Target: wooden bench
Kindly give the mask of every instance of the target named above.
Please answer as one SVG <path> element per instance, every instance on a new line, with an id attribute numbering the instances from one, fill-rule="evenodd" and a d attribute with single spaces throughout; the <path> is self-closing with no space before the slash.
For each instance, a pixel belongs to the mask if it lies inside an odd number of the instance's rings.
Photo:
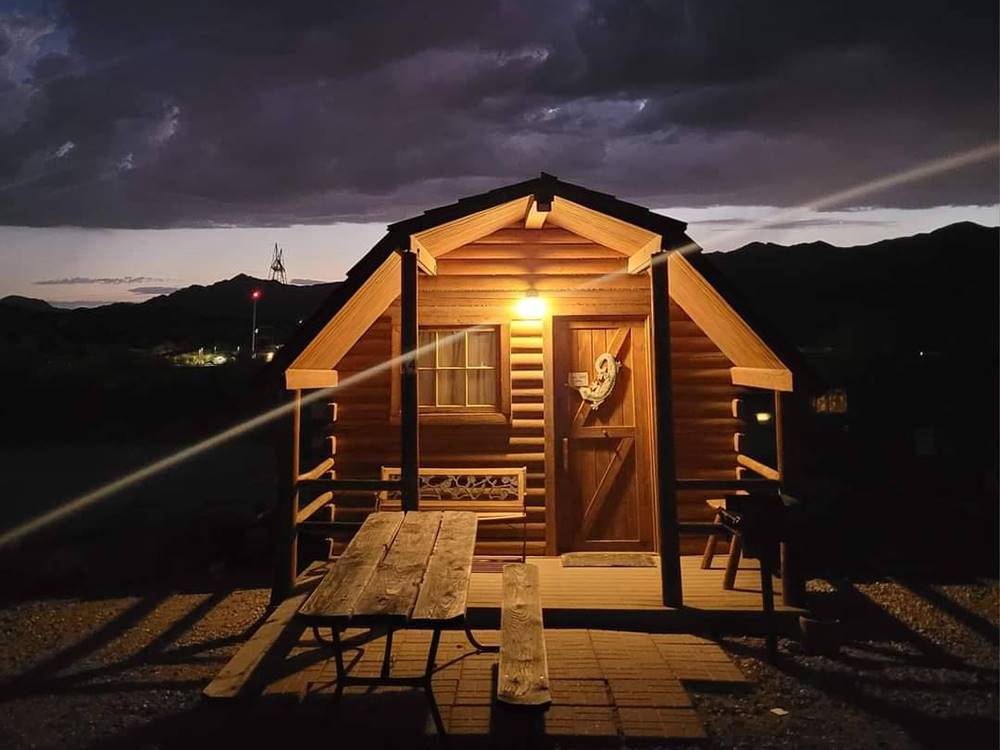
<path id="1" fill-rule="evenodd" d="M 497 699 L 505 704 L 528 707 L 547 707 L 551 702 L 539 585 L 539 571 L 535 565 L 521 563 L 505 565 L 503 571 L 503 597 L 501 613 L 501 636 L 497 683 Z"/>
<path id="2" fill-rule="evenodd" d="M 454 468 L 421 467 L 419 471 L 419 488 L 420 510 L 447 511 L 471 511 L 476 513 L 478 523 L 498 522 L 502 523 L 521 522 L 522 542 L 521 561 L 525 560 L 526 547 L 527 515 L 525 499 L 526 467 Z M 401 497 L 399 491 L 380 491 L 377 497 L 377 511 L 395 511 L 401 509 Z M 382 480 L 398 480 L 401 473 L 399 467 L 382 467 L 381 476 Z"/>

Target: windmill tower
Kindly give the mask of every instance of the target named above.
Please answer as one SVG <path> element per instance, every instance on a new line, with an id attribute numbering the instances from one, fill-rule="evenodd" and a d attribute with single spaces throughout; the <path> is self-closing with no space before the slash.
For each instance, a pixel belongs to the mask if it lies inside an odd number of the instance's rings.
<path id="1" fill-rule="evenodd" d="M 274 250 L 270 267 L 270 271 L 269 280 L 283 284 L 287 284 L 286 271 L 283 261 L 283 251 L 275 242 Z"/>

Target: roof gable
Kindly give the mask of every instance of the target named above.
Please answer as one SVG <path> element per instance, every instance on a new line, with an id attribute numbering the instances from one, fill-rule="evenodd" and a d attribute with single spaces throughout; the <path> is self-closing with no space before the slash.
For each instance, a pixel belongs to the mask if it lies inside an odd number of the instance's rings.
<path id="1" fill-rule="evenodd" d="M 447 206 L 432 209 L 419 216 L 391 224 L 382 240 L 347 273 L 347 280 L 304 325 L 275 361 L 280 370 L 331 368 L 399 294 L 398 250 L 411 248 L 419 253 L 420 265 L 424 273 L 436 274 L 436 260 L 462 247 L 463 254 L 498 243 L 498 237 L 526 225 L 564 230 L 629 257 L 628 272 L 644 273 L 653 255 L 663 249 L 684 251 L 671 254 L 671 296 L 734 363 L 734 383 L 739 370 L 758 370 L 768 376 L 759 381 L 782 390 L 791 390 L 790 358 L 769 343 L 775 338 L 748 322 L 744 305 L 724 291 L 716 281 L 717 273 L 705 274 L 699 248 L 684 232 L 685 224 L 607 195 L 565 182 L 543 173 L 540 177 L 463 199 Z M 754 377 L 747 385 L 760 385 Z"/>

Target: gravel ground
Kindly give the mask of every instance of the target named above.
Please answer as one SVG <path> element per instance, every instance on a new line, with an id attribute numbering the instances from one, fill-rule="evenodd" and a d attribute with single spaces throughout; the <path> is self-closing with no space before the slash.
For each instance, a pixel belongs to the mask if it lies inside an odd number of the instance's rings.
<path id="1" fill-rule="evenodd" d="M 847 643 L 836 656 L 807 655 L 796 641 L 783 640 L 780 659 L 774 666 L 760 659 L 764 643 L 756 638 L 724 638 L 721 645 L 757 684 L 744 694 L 695 694 L 696 706 L 709 731 L 708 748 L 889 748 L 940 747 L 960 741 L 965 747 L 997 747 L 998 685 L 997 658 L 998 589 L 996 580 L 945 586 L 885 580 L 862 582 L 810 582 L 822 610 L 839 614 Z M 209 738 L 235 740 L 233 726 L 254 727 L 239 739 L 243 747 L 281 743 L 282 716 L 264 718 L 260 707 L 238 707 L 222 721 L 218 713 L 206 714 L 199 692 L 265 613 L 268 591 L 221 578 L 210 585 L 215 590 L 85 600 L 69 598 L 24 599 L 0 609 L 0 746 L 5 748 L 198 747 Z"/>
<path id="2" fill-rule="evenodd" d="M 708 727 L 712 746 L 723 748 L 891 748 L 946 747 L 958 741 L 966 748 L 998 747 L 998 588 L 996 580 L 959 585 L 916 585 L 893 580 L 862 583 L 838 582 L 835 587 L 820 581 L 810 582 L 814 597 L 826 598 L 822 609 L 841 614 L 847 641 L 836 656 L 808 655 L 796 641 L 782 641 L 780 659 L 774 666 L 760 659 L 762 639 L 726 638 L 720 643 L 756 685 L 750 693 L 736 696 L 697 695 L 696 706 Z M 788 714 L 776 715 L 771 709 L 780 709 Z"/>
<path id="3" fill-rule="evenodd" d="M 263 616 L 268 598 L 267 590 L 233 590 L 218 594 L 198 593 L 83 601 L 70 599 L 25 602 L 0 610 L 0 746 L 12 748 L 78 748 L 98 746 L 120 739 L 123 746 L 157 747 L 157 743 L 133 744 L 128 740 L 154 722 L 176 717 L 199 707 L 201 690 Z"/>

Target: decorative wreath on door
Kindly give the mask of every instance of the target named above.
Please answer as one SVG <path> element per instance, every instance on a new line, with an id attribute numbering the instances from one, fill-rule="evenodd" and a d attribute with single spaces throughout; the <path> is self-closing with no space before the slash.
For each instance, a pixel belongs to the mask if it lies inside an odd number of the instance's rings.
<path id="1" fill-rule="evenodd" d="M 595 361 L 596 378 L 591 384 L 579 387 L 580 396 L 590 404 L 591 411 L 596 411 L 613 392 L 622 363 L 609 353 L 605 352 L 599 355 Z"/>

